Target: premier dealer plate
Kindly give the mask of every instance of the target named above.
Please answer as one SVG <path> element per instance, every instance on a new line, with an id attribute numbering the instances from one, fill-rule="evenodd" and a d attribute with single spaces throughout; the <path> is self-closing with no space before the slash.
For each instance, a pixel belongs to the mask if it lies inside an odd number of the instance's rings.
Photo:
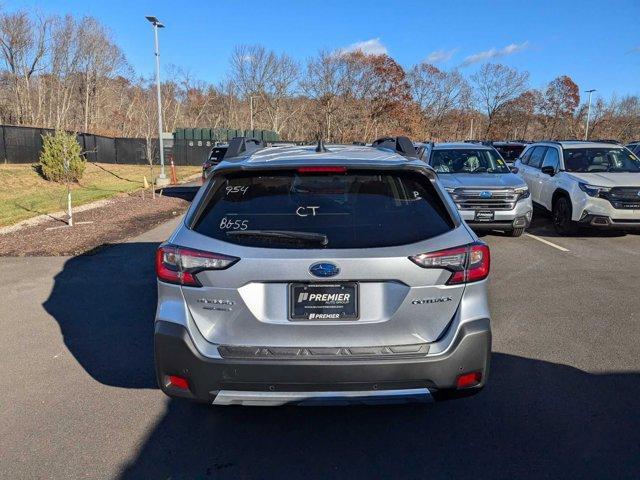
<path id="1" fill-rule="evenodd" d="M 494 220 L 494 212 L 489 210 L 479 210 L 475 212 L 475 220 L 480 222 L 484 221 L 488 222 Z"/>
<path id="2" fill-rule="evenodd" d="M 318 284 L 298 283 L 290 284 L 290 295 L 289 318 L 293 320 L 358 320 L 358 286 L 356 282 L 341 282 L 339 283 L 322 283 Z"/>

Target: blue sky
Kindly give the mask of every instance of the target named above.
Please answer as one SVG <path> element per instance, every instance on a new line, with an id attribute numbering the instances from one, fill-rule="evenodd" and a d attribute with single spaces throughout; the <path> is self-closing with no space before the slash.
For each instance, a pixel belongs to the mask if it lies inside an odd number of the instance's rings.
<path id="1" fill-rule="evenodd" d="M 101 19 L 113 32 L 128 60 L 140 76 L 153 73 L 152 31 L 144 16 L 155 15 L 166 24 L 160 39 L 163 65 L 175 64 L 199 79 L 216 83 L 224 77 L 231 51 L 235 45 L 258 43 L 303 61 L 321 49 L 334 50 L 358 44 L 371 51 L 386 51 L 406 68 L 430 57 L 441 68 L 460 67 L 464 73 L 471 73 L 485 60 L 497 61 L 531 72 L 531 86 L 539 88 L 558 75 L 570 75 L 582 89 L 596 88 L 601 95 L 640 93 L 640 0 L 574 1 L 563 0 L 526 2 L 508 1 L 450 1 L 444 2 L 348 0 L 298 1 L 285 2 L 267 1 L 170 1 L 12 0 L 3 7 L 8 10 L 24 8 L 45 13 L 92 15 Z"/>

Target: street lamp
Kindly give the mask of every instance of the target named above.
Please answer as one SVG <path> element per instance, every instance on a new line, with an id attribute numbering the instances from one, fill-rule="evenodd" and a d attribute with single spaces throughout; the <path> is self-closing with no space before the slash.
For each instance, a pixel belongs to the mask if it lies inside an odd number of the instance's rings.
<path id="1" fill-rule="evenodd" d="M 156 81 L 157 97 L 158 119 L 158 128 L 160 159 L 160 173 L 158 177 L 158 185 L 165 185 L 168 183 L 165 173 L 165 169 L 163 145 L 163 140 L 162 136 L 163 132 L 162 120 L 161 99 L 160 70 L 159 52 L 158 33 L 158 28 L 164 28 L 164 25 L 154 16 L 146 16 L 146 19 L 153 25 L 154 31 L 156 65 Z"/>
<path id="2" fill-rule="evenodd" d="M 254 96 L 250 96 L 250 128 L 253 132 L 254 126 L 253 106 L 254 102 L 253 103 Z"/>
<path id="3" fill-rule="evenodd" d="M 588 109 L 585 128 L 585 136 L 584 141 L 588 140 L 588 133 L 590 117 L 590 113 L 591 103 L 592 93 L 596 91 L 595 89 L 591 89 L 586 91 L 589 95 L 588 102 Z"/>

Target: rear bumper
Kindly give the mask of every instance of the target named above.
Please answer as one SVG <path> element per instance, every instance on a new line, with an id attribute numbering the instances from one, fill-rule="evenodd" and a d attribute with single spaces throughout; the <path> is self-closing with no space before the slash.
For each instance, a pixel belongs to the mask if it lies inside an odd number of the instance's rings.
<path id="1" fill-rule="evenodd" d="M 461 373 L 482 372 L 482 382 L 460 393 L 470 393 L 480 390 L 488 379 L 491 344 L 490 322 L 487 318 L 464 323 L 448 349 L 440 354 L 415 358 L 394 359 L 338 360 L 245 360 L 203 357 L 197 350 L 188 332 L 183 326 L 169 322 L 156 321 L 154 334 L 156 374 L 159 386 L 167 395 L 218 404 L 275 405 L 290 403 L 373 403 L 402 400 L 417 400 L 430 401 L 434 398 L 449 396 L 455 387 L 457 378 Z M 181 390 L 168 384 L 168 375 L 182 376 L 189 381 L 189 390 Z"/>

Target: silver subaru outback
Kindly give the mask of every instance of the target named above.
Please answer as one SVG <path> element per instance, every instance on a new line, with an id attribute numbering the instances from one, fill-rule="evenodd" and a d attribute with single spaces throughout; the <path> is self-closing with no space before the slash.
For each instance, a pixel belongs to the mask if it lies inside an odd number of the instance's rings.
<path id="1" fill-rule="evenodd" d="M 434 171 L 417 157 L 409 138 L 385 138 L 371 146 L 262 147 L 234 138 L 225 157 L 196 196 L 183 222 L 157 251 L 158 301 L 154 334 L 157 382 L 167 395 L 220 405 L 334 404 L 427 401 L 475 394 L 486 384 L 489 368 L 491 337 L 486 284 L 490 266 L 489 248 L 467 227 Z"/>

